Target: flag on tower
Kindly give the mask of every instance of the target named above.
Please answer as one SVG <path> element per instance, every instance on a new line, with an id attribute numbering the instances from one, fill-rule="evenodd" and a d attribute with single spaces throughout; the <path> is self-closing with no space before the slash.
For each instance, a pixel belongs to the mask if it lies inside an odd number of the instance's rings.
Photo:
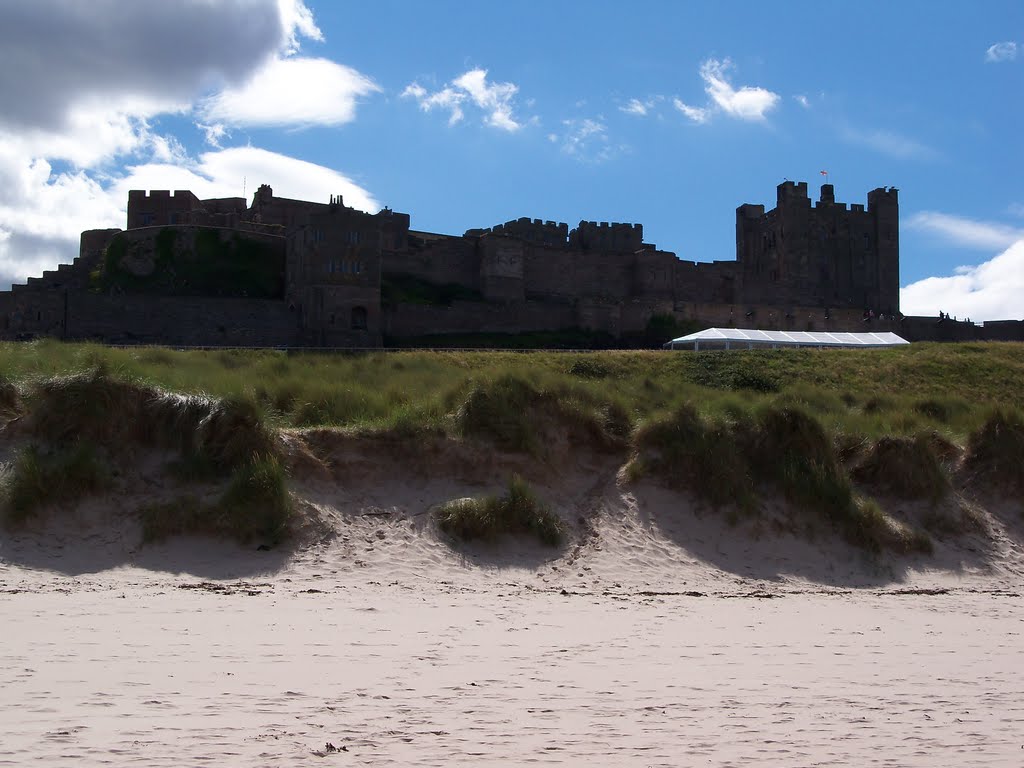
<path id="1" fill-rule="evenodd" d="M 821 175 L 828 176 L 829 172 L 826 170 L 821 170 L 820 173 Z"/>

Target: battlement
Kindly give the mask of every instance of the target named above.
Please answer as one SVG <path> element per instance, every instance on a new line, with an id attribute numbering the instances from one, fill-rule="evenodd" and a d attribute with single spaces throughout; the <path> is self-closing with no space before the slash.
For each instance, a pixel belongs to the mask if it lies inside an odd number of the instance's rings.
<path id="1" fill-rule="evenodd" d="M 870 191 L 867 196 L 868 209 L 869 213 L 875 211 L 879 206 L 888 207 L 898 206 L 898 189 L 894 187 L 881 187 Z"/>
<path id="2" fill-rule="evenodd" d="M 186 201 L 191 204 L 200 202 L 198 198 L 189 190 L 129 190 L 129 202 L 142 200 L 163 201 L 173 199 L 177 201 Z"/>
<path id="3" fill-rule="evenodd" d="M 777 204 L 782 205 L 789 200 L 807 200 L 809 203 L 808 186 L 807 182 L 794 182 L 788 180 L 777 186 Z"/>
<path id="4" fill-rule="evenodd" d="M 535 243 L 563 247 L 567 244 L 569 232 L 567 224 L 554 221 L 523 217 L 488 228 L 467 230 L 466 236 L 479 237 L 488 234 L 509 236 Z"/>
<path id="5" fill-rule="evenodd" d="M 634 252 L 643 249 L 643 225 L 630 223 L 584 221 L 580 221 L 577 227 L 569 233 L 569 248 L 579 248 L 585 250 L 602 250 Z"/>

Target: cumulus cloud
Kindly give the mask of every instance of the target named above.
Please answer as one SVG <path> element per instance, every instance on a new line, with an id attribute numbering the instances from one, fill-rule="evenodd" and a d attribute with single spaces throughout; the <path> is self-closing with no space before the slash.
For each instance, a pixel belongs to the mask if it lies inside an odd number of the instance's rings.
<path id="1" fill-rule="evenodd" d="M 1016 59 L 1018 54 L 1018 43 L 1011 41 L 995 43 L 986 50 L 985 59 L 986 62 L 993 63 L 1012 61 Z"/>
<path id="2" fill-rule="evenodd" d="M 769 112 L 777 106 L 780 100 L 780 95 L 761 87 L 751 86 L 734 87 L 729 79 L 728 72 L 735 67 L 729 58 L 721 60 L 711 58 L 702 63 L 699 70 L 709 101 L 705 107 L 699 107 L 688 104 L 677 98 L 673 100 L 673 105 L 691 121 L 700 124 L 708 122 L 714 112 L 719 112 L 736 119 L 752 122 L 763 122 Z"/>
<path id="3" fill-rule="evenodd" d="M 1024 229 L 993 222 L 981 221 L 934 211 L 923 211 L 914 214 L 907 220 L 906 226 L 912 229 L 925 232 L 959 246 L 978 249 L 993 250 L 1007 248 L 1013 244 L 1024 239 Z"/>
<path id="4" fill-rule="evenodd" d="M 209 122 L 240 126 L 282 126 L 339 125 L 354 120 L 358 98 L 381 90 L 371 79 L 353 69 L 322 58 L 274 58 L 242 85 L 226 89 L 204 101 L 199 109 L 202 119 Z"/>
<path id="5" fill-rule="evenodd" d="M 80 230 L 123 225 L 128 188 L 192 188 L 201 196 L 240 195 L 244 178 L 272 183 L 280 194 L 327 200 L 330 194 L 343 194 L 349 204 L 372 210 L 377 204 L 365 190 L 337 171 L 254 148 L 219 149 L 193 158 L 176 138 L 153 129 L 156 115 L 194 113 L 196 125 L 215 149 L 229 136 L 228 125 L 284 124 L 280 109 L 291 111 L 291 124 L 338 123 L 352 119 L 356 98 L 376 88 L 368 79 L 341 65 L 296 56 L 300 39 L 323 39 L 303 0 L 182 0 L 172 3 L 107 0 L 34 0 L 30 3 L 0 0 L 4 21 L 0 28 L 4 63 L 0 73 L 0 187 L 0 280 L 20 279 L 75 257 Z M 322 103 L 314 106 L 308 96 L 308 86 L 319 88 Z M 285 92 L 280 81 L 289 75 L 298 81 Z M 196 100 L 211 92 L 216 94 L 193 109 Z M 275 101 L 275 110 L 259 105 L 259 101 Z"/>
<path id="6" fill-rule="evenodd" d="M 710 59 L 701 64 L 700 74 L 705 83 L 705 90 L 715 104 L 727 114 L 738 119 L 750 121 L 761 121 L 765 119 L 766 114 L 776 106 L 780 99 L 779 95 L 761 87 L 743 86 L 738 89 L 734 88 L 727 78 L 727 72 L 734 67 L 729 59 L 722 60 Z"/>
<path id="7" fill-rule="evenodd" d="M 1024 319 L 1024 303 L 1020 300 L 1024 293 L 1024 238 L 1015 242 L 994 258 L 979 265 L 960 267 L 953 276 L 931 277 L 911 284 L 900 290 L 900 305 L 903 313 L 909 315 L 937 315 L 939 310 L 961 318 L 968 317 L 974 320 Z"/>
<path id="8" fill-rule="evenodd" d="M 488 70 L 478 68 L 465 72 L 437 91 L 431 92 L 417 82 L 413 82 L 403 90 L 401 97 L 414 99 L 423 111 L 428 112 L 436 108 L 449 112 L 449 126 L 460 122 L 465 116 L 464 105 L 472 105 L 483 112 L 483 122 L 487 125 L 510 132 L 518 131 L 525 123 L 514 118 L 515 98 L 519 90 L 518 86 L 508 82 L 504 83 L 488 82 Z"/>
<path id="9" fill-rule="evenodd" d="M 178 3 L 128 2 L 117 0 L 35 0 L 29 2 L 5 2 L 0 30 L 0 50 L 4 51 L 4 67 L 0 67 L 1 127 L 10 130 L 32 129 L 56 133 L 68 128 L 76 113 L 101 107 L 145 117 L 188 102 L 202 89 L 243 81 L 285 43 L 292 30 L 286 29 L 276 0 L 187 0 Z"/>
<path id="10" fill-rule="evenodd" d="M 676 97 L 673 101 L 674 107 L 694 123 L 701 124 L 707 122 L 711 114 L 711 109 L 694 107 L 685 103 Z"/>
<path id="11" fill-rule="evenodd" d="M 798 94 L 793 97 L 798 104 L 805 109 L 810 109 L 810 101 L 806 95 Z"/>

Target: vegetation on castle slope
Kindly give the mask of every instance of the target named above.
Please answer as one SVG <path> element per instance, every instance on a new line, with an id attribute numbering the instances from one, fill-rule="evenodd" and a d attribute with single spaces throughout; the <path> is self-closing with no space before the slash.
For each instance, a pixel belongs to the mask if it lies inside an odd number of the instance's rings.
<path id="1" fill-rule="evenodd" d="M 284 290 L 284 261 L 282 253 L 267 243 L 236 232 L 222 238 L 222 230 L 214 228 L 164 228 L 157 235 L 150 253 L 148 241 L 135 242 L 123 233 L 116 235 L 107 247 L 100 266 L 91 276 L 91 288 L 98 292 L 123 291 L 176 296 L 212 296 L 262 298 L 282 298 Z M 135 269 L 129 268 L 129 259 L 137 265 Z M 142 266 L 150 261 L 149 270 Z"/>
<path id="2" fill-rule="evenodd" d="M 970 479 L 1012 489 L 1024 487 L 1020 467 L 1024 466 L 1024 344 L 920 344 L 885 350 L 779 350 L 716 352 L 613 351 L 585 353 L 476 351 L 406 351 L 335 354 L 249 350 L 177 351 L 165 348 L 118 348 L 40 341 L 0 344 L 0 413 L 39 446 L 37 478 L 61 446 L 92 444 L 101 460 L 117 464 L 137 445 L 171 452 L 175 477 L 191 482 L 220 482 L 213 501 L 185 505 L 179 521 L 166 521 L 167 510 L 153 510 L 150 535 L 157 538 L 179 529 L 218 531 L 240 526 L 226 488 L 237 476 L 276 499 L 245 535 L 274 536 L 289 513 L 285 477 L 259 462 L 278 461 L 277 428 L 333 427 L 357 434 L 412 440 L 426 433 L 489 443 L 495 448 L 547 461 L 567 449 L 617 452 L 633 477 L 648 476 L 691 490 L 715 505 L 753 513 L 767 496 L 781 496 L 827 521 L 849 539 L 869 548 L 926 549 L 926 544 L 915 528 L 887 517 L 870 498 L 906 497 L 934 503 Z M 51 486 L 35 480 L 26 472 L 25 488 Z"/>

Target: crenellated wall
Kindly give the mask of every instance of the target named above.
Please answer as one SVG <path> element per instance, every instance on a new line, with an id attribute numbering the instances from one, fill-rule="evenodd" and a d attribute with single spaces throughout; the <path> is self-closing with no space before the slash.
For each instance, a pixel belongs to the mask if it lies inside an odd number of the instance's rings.
<path id="1" fill-rule="evenodd" d="M 823 184 L 818 201 L 810 201 L 806 182 L 778 185 L 776 208 L 744 203 L 736 211 L 736 260 L 707 262 L 685 261 L 644 241 L 641 224 L 583 221 L 571 229 L 564 223 L 526 217 L 456 236 L 410 230 L 410 215 L 386 209 L 372 215 L 346 207 L 338 194 L 325 203 L 278 198 L 269 185 L 260 185 L 249 207 L 241 197 L 200 200 L 188 191 L 130 191 L 127 230 L 84 231 L 78 259 L 0 294 L 4 338 L 50 335 L 79 338 L 133 339 L 179 343 L 269 343 L 372 346 L 383 336 L 586 328 L 624 337 L 643 333 L 653 315 L 669 315 L 710 325 L 802 330 L 859 330 L 894 325 L 878 318 L 898 316 L 899 218 L 897 189 L 872 189 L 865 205 L 836 202 L 833 186 Z M 208 276 L 238 266 L 217 249 L 228 237 L 271 245 L 283 265 L 282 287 L 273 294 L 209 281 Z M 976 338 L 989 332 L 971 324 L 937 323 L 932 318 L 907 318 L 903 330 L 922 338 Z M 483 301 L 456 301 L 450 305 L 381 305 L 381 285 L 394 277 L 392 296 L 442 302 L 476 293 Z M 98 285 L 89 274 L 113 255 L 126 272 L 116 280 Z M 219 297 L 234 291 L 238 295 L 283 298 L 254 304 L 223 304 Z M 1022 324 L 1003 324 L 990 330 L 1001 338 L 1020 338 Z M 260 256 L 264 278 L 277 261 Z M 466 290 L 434 290 L 416 280 L 441 287 L 454 285 Z"/>

